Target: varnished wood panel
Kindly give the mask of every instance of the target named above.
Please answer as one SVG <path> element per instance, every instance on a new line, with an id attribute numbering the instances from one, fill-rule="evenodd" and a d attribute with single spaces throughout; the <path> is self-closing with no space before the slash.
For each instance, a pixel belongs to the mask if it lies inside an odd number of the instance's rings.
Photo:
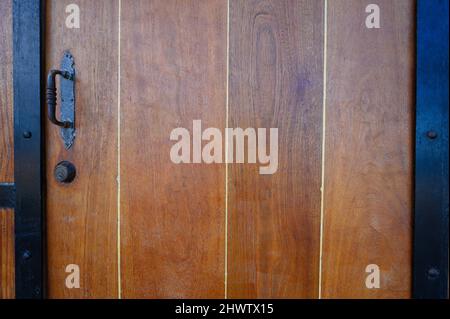
<path id="1" fill-rule="evenodd" d="M 13 166 L 14 162 L 13 153 L 13 106 L 12 55 L 12 0 L 0 1 L 0 26 L 1 30 L 0 37 L 0 183 L 13 182 L 14 176 Z"/>
<path id="2" fill-rule="evenodd" d="M 47 221 L 49 298 L 114 298 L 118 297 L 117 268 L 117 146 L 118 42 L 119 2 L 115 0 L 77 1 L 81 14 L 80 29 L 69 29 L 65 27 L 65 7 L 74 1 L 47 1 L 47 69 L 58 67 L 64 50 L 69 49 L 74 56 L 76 67 L 76 124 L 77 134 L 75 143 L 69 151 L 65 150 L 57 127 L 47 122 Z M 72 184 L 62 186 L 57 184 L 53 176 L 54 167 L 61 160 L 70 160 L 77 167 L 77 177 Z M 68 264 L 77 264 L 80 268 L 80 289 L 68 289 L 65 285 L 66 274 L 65 269 Z"/>
<path id="3" fill-rule="evenodd" d="M 173 1 L 123 0 L 122 4 L 121 31 L 121 240 L 121 257 L 122 297 L 127 298 L 135 297 L 150 298 L 224 298 L 224 164 L 173 164 L 170 158 L 170 149 L 176 142 L 169 140 L 171 131 L 180 126 L 192 131 L 192 120 L 202 120 L 202 128 L 213 127 L 223 129 L 225 122 L 226 80 L 226 32 L 227 10 L 226 1 L 219 0 L 197 1 Z"/>
<path id="4" fill-rule="evenodd" d="M 259 175 L 257 164 L 230 164 L 228 211 L 229 220 L 228 239 L 228 296 L 232 298 L 316 298 L 318 293 L 320 206 L 321 154 L 323 67 L 323 1 L 280 1 L 230 0 L 230 52 L 229 127 L 279 128 L 279 169 L 274 175 Z"/>
<path id="5" fill-rule="evenodd" d="M 12 0 L 4 0 L 0 2 L 0 98 L 0 183 L 10 183 L 14 181 L 14 177 L 13 166 L 14 162 L 13 153 L 13 106 L 12 55 Z M 14 298 L 14 211 L 11 209 L 0 209 L 0 299 L 5 298 Z"/>
<path id="6" fill-rule="evenodd" d="M 15 282 L 14 273 L 14 211 L 11 209 L 4 209 L 0 208 L 0 299 L 7 299 L 14 298 L 14 280 Z"/>
<path id="7" fill-rule="evenodd" d="M 381 29 L 367 29 L 364 22 L 366 17 L 365 8 L 372 1 L 348 0 L 328 1 L 327 99 L 324 228 L 322 297 L 327 298 L 406 298 L 410 296 L 411 281 L 412 163 L 412 148 L 414 77 L 414 0 L 377 0 L 381 10 Z M 365 285 L 366 275 L 365 268 L 370 264 L 379 265 L 381 273 L 381 288 L 368 290 Z"/>

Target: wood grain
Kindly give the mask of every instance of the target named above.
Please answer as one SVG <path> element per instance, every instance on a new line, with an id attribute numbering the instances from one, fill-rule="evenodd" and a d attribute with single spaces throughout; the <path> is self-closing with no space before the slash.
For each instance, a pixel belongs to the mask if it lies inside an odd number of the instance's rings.
<path id="1" fill-rule="evenodd" d="M 366 17 L 365 8 L 372 1 L 348 0 L 328 1 L 328 47 L 326 147 L 323 264 L 323 298 L 410 298 L 411 280 L 412 158 L 413 142 L 412 136 L 414 107 L 414 0 L 377 0 L 381 10 L 381 29 L 367 29 L 364 22 Z M 381 271 L 381 289 L 367 289 L 365 285 L 366 276 L 365 267 L 370 264 L 377 264 Z"/>
<path id="2" fill-rule="evenodd" d="M 4 0 L 0 2 L 0 99 L 0 183 L 10 183 L 14 181 L 14 158 L 13 154 L 14 150 L 13 137 L 13 106 L 12 55 L 12 0 Z M 11 209 L 0 209 L 0 299 L 13 298 L 15 294 L 14 289 L 14 211 Z"/>
<path id="3" fill-rule="evenodd" d="M 279 169 L 274 175 L 259 175 L 258 164 L 230 164 L 228 213 L 229 217 L 228 244 L 228 296 L 232 298 L 317 298 L 318 292 L 320 209 L 321 154 L 323 70 L 323 1 L 266 1 L 230 1 L 230 90 L 229 101 L 230 127 L 279 128 Z"/>
<path id="4" fill-rule="evenodd" d="M 12 55 L 12 0 L 7 0 L 0 3 L 0 27 L 2 31 L 0 33 L 0 183 L 13 182 L 14 177 L 13 136 L 13 106 Z"/>
<path id="5" fill-rule="evenodd" d="M 4 209 L 0 208 L 0 299 L 10 299 L 15 297 L 15 292 L 14 287 L 15 283 L 14 266 L 14 211 L 11 209 Z"/>
<path id="6" fill-rule="evenodd" d="M 47 1 L 47 69 L 59 67 L 63 51 L 69 49 L 74 56 L 76 67 L 76 124 L 77 134 L 74 146 L 69 151 L 65 150 L 57 127 L 47 122 L 47 223 L 48 245 L 48 272 L 49 298 L 114 298 L 118 297 L 117 266 L 117 187 L 116 183 L 117 161 L 118 32 L 118 0 L 77 1 L 81 14 L 81 29 L 69 29 L 65 27 L 65 7 L 74 1 Z M 55 166 L 61 160 L 70 160 L 77 167 L 77 177 L 73 183 L 65 186 L 57 184 L 52 174 Z M 65 279 L 68 274 L 64 270 L 68 264 L 76 264 L 80 266 L 81 289 L 68 289 L 65 285 Z"/>
<path id="7" fill-rule="evenodd" d="M 169 139 L 171 131 L 180 126 L 192 131 L 192 120 L 202 120 L 202 128 L 213 127 L 223 129 L 225 124 L 226 78 L 226 1 L 173 1 L 126 1 L 122 2 L 121 37 L 121 235 L 122 297 L 127 298 L 224 298 L 224 164 L 174 164 L 170 158 L 170 148 L 176 143 Z"/>

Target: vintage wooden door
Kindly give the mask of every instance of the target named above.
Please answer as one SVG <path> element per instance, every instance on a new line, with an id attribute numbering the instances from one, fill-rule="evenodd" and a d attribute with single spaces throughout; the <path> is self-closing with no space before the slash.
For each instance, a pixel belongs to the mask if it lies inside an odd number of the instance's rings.
<path id="1" fill-rule="evenodd" d="M 415 42 L 415 0 L 183 0 L 47 0 L 45 10 L 45 71 L 59 67 L 64 51 L 70 51 L 76 63 L 76 139 L 70 150 L 65 148 L 58 128 L 47 121 L 45 132 L 47 181 L 46 187 L 47 293 L 49 298 L 407 298 L 411 297 L 413 141 Z M 193 131 L 193 120 L 201 120 L 203 128 L 278 128 L 278 169 L 274 174 L 260 175 L 258 163 L 205 163 L 177 164 L 170 160 L 172 130 L 179 127 Z M 10 85 L 11 31 L 1 33 L 2 80 L 0 87 L 2 100 L 1 181 L 11 181 L 8 153 L 11 115 Z M 1 211 L 1 295 L 13 297 L 12 213 Z M 53 175 L 56 164 L 69 160 L 76 168 L 76 178 L 69 184 L 58 183 Z M 380 9 L 381 28 L 367 27 L 368 5 L 376 2 Z M 80 267 L 80 288 L 71 288 L 66 285 L 68 264 Z M 2 30 L 10 30 L 11 1 L 0 1 Z M 380 267 L 380 287 L 371 290 L 366 281 L 371 264 Z M 67 18 L 75 12 L 71 3 L 79 8 L 80 25 L 68 26 Z"/>

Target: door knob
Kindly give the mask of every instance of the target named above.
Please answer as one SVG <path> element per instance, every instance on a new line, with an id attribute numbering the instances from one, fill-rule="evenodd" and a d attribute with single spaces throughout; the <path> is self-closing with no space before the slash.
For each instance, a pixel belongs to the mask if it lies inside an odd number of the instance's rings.
<path id="1" fill-rule="evenodd" d="M 70 52 L 66 51 L 63 56 L 60 69 L 54 69 L 49 71 L 47 79 L 46 93 L 46 97 L 48 109 L 48 117 L 50 122 L 60 127 L 61 135 L 65 145 L 65 148 L 68 149 L 72 146 L 75 138 L 75 75 L 74 60 L 72 55 Z M 61 108 L 60 112 L 61 116 L 61 120 L 58 119 L 56 113 L 57 100 L 56 77 L 61 76 L 60 84 L 61 96 Z"/>
<path id="2" fill-rule="evenodd" d="M 76 175 L 76 170 L 75 166 L 71 163 L 67 161 L 63 161 L 59 163 L 55 166 L 54 172 L 54 176 L 57 181 L 64 184 L 70 183 L 75 179 Z"/>

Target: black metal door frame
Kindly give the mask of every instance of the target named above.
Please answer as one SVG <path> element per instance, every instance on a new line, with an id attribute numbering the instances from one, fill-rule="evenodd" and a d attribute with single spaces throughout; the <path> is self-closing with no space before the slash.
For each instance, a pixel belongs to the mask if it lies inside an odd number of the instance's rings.
<path id="1" fill-rule="evenodd" d="M 416 125 L 415 172 L 415 195 L 413 277 L 413 298 L 448 298 L 448 281 L 449 199 L 448 176 L 449 93 L 449 0 L 419 0 L 417 11 L 417 36 Z"/>
<path id="2" fill-rule="evenodd" d="M 448 0 L 418 0 L 417 15 L 417 91 L 416 114 L 415 182 L 413 269 L 413 298 L 448 298 L 448 215 L 449 211 L 448 188 L 448 112 L 449 105 L 448 52 L 449 5 Z M 14 132 L 15 184 L 0 184 L 0 206 L 15 207 L 15 289 L 17 298 L 45 298 L 45 266 L 44 193 L 45 187 L 44 168 L 43 101 L 44 31 L 45 19 L 44 0 L 13 0 L 14 116 Z"/>
<path id="3" fill-rule="evenodd" d="M 16 298 L 43 298 L 45 294 L 44 259 L 44 188 L 44 162 L 43 103 L 43 84 L 44 32 L 43 28 L 45 23 L 44 12 L 44 1 L 38 0 L 13 0 L 13 79 L 14 101 L 14 177 L 16 197 L 15 204 L 15 286 Z"/>

